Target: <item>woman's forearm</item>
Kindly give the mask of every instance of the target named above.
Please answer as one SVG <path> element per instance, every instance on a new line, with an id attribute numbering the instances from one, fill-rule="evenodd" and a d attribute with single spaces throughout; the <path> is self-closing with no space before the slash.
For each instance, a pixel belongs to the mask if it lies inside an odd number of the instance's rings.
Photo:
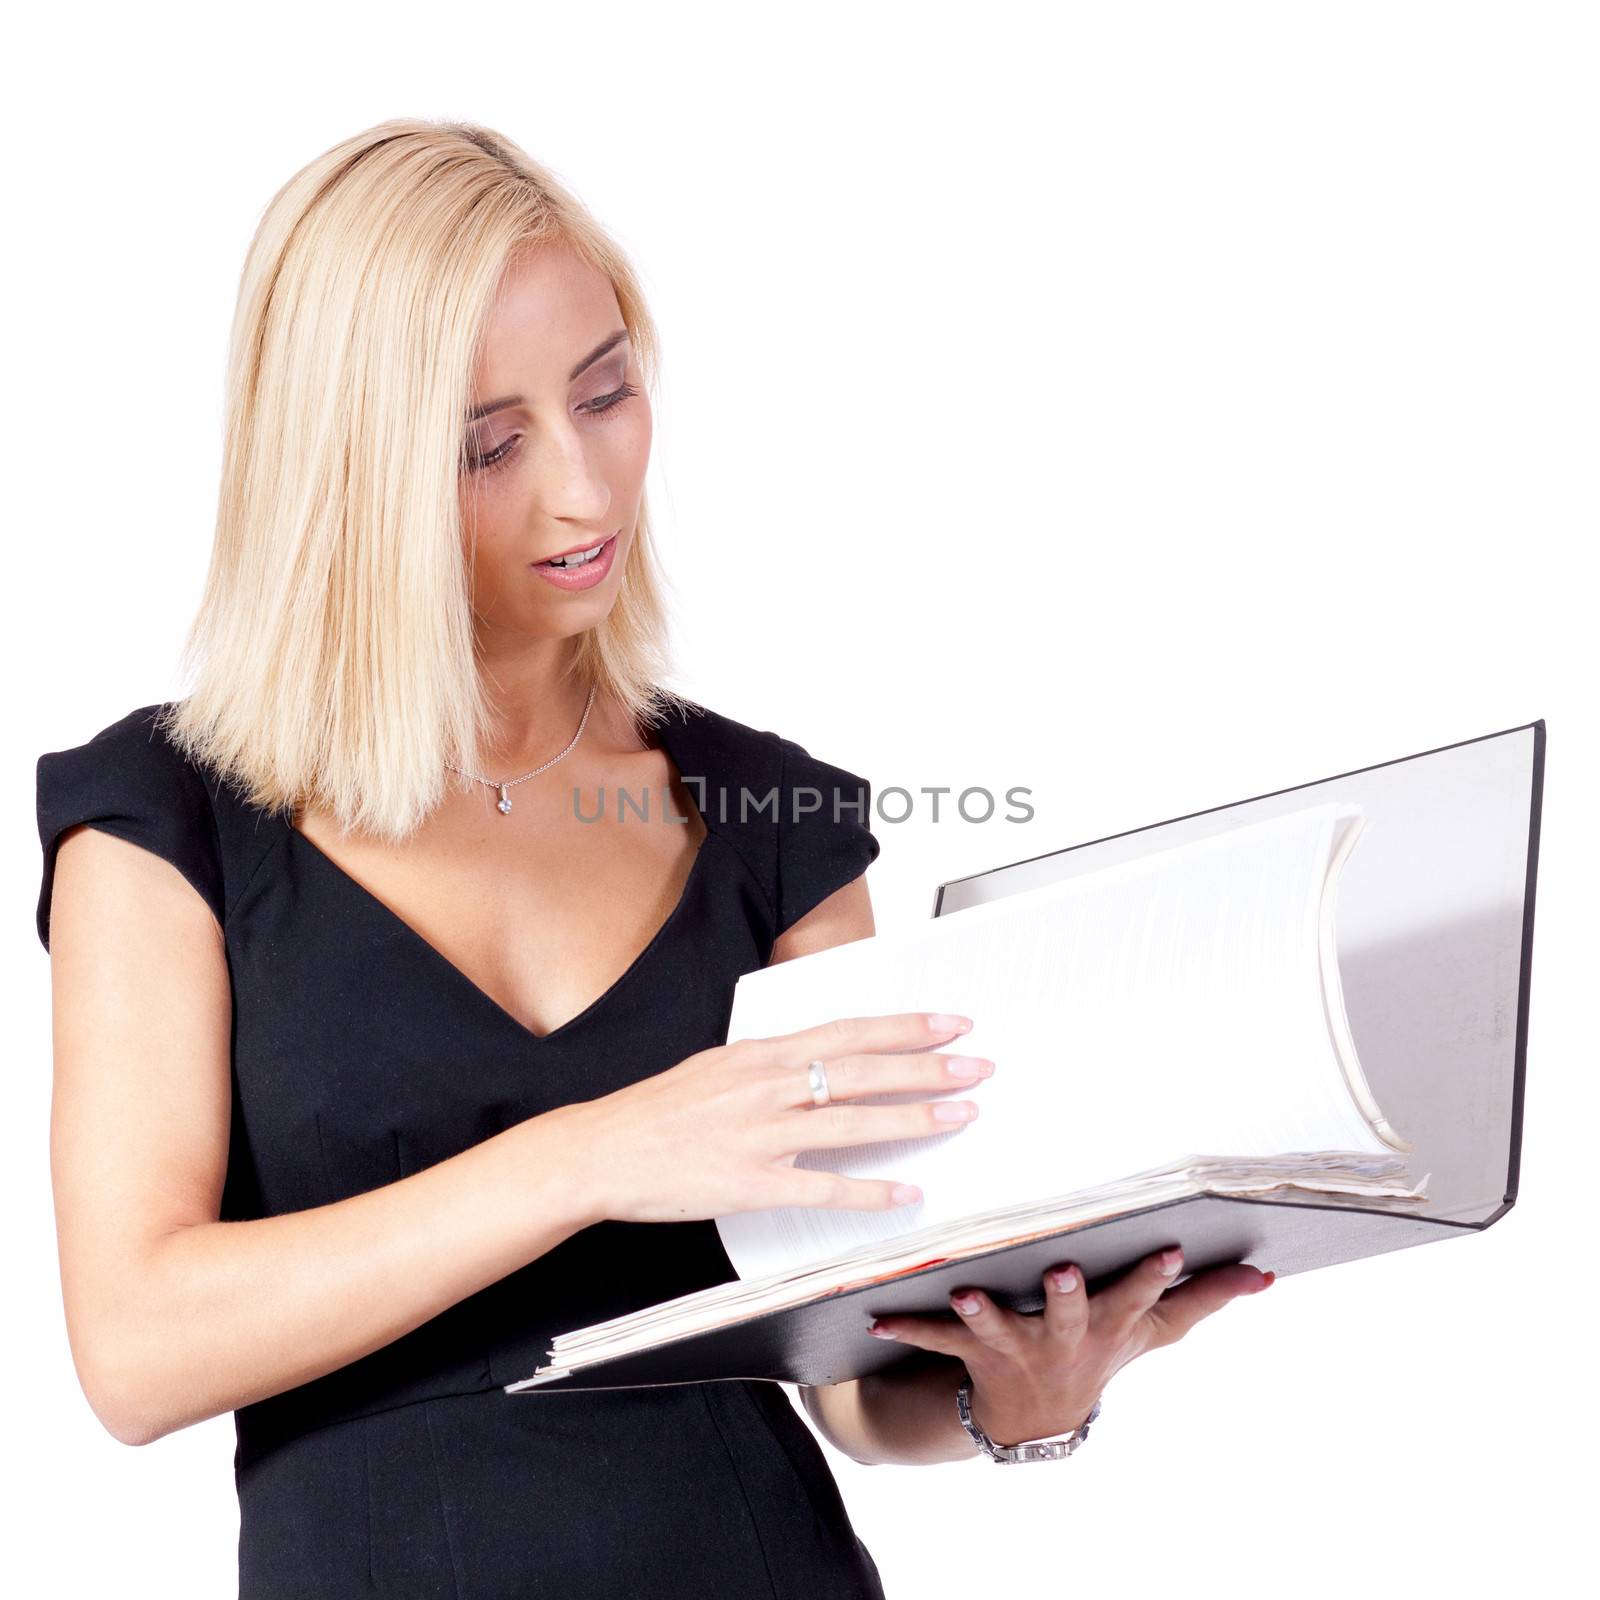
<path id="1" fill-rule="evenodd" d="M 861 1464 L 925 1465 L 974 1458 L 979 1452 L 959 1421 L 955 1393 L 965 1373 L 964 1364 L 950 1357 L 928 1353 L 905 1360 L 884 1371 L 850 1382 L 822 1387 L 802 1387 L 800 1393 L 807 1410 L 830 1443 Z"/>
<path id="2" fill-rule="evenodd" d="M 573 1120 L 583 1109 L 575 1104 L 532 1118 L 428 1169 L 337 1203 L 269 1218 L 196 1224 L 164 1234 L 127 1272 L 115 1317 L 108 1318 L 80 1367 L 85 1391 L 105 1426 L 124 1443 L 144 1443 L 315 1379 L 374 1351 L 545 1253 L 602 1216 L 586 1173 L 586 1145 Z"/>

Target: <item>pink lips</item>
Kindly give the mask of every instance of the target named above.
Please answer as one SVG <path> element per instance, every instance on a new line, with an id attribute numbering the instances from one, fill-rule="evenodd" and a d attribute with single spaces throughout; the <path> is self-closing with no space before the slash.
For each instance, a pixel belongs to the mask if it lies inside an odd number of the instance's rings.
<path id="1" fill-rule="evenodd" d="M 584 590 L 596 586 L 607 576 L 613 562 L 618 536 L 614 533 L 605 543 L 599 555 L 591 561 L 581 566 L 564 568 L 554 568 L 545 563 L 530 563 L 532 570 L 556 587 L 567 590 Z"/>

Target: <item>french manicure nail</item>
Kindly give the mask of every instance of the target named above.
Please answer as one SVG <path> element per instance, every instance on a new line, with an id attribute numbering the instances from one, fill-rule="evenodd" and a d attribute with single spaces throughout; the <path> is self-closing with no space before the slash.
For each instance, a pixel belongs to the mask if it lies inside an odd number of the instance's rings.
<path id="1" fill-rule="evenodd" d="M 1162 1252 L 1159 1261 L 1159 1269 L 1163 1275 L 1172 1276 L 1176 1274 L 1182 1264 L 1183 1256 L 1181 1248 L 1172 1248 Z"/>
<path id="2" fill-rule="evenodd" d="M 978 1116 L 977 1107 L 970 1102 L 951 1101 L 934 1104 L 933 1115 L 936 1120 L 951 1122 L 967 1122 Z"/>
<path id="3" fill-rule="evenodd" d="M 972 1025 L 971 1020 L 955 1014 L 931 1014 L 928 1019 L 930 1029 L 939 1034 L 962 1033 L 969 1031 Z"/>

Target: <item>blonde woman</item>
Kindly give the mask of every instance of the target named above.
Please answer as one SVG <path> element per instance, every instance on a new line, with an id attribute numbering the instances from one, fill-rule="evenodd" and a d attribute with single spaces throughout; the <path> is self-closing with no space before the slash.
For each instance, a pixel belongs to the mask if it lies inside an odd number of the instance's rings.
<path id="1" fill-rule="evenodd" d="M 56 1068 L 52 1153 L 68 1332 L 85 1395 L 110 1433 L 133 1445 L 233 1411 L 243 1600 L 296 1596 L 877 1596 L 883 1592 L 812 1433 L 770 1381 L 506 1395 L 543 1360 L 552 1334 L 733 1277 L 711 1218 L 785 1204 L 878 1208 L 913 1202 L 890 1182 L 843 1180 L 793 1165 L 797 1150 L 948 1132 L 928 1100 L 862 1107 L 852 1097 L 980 1084 L 986 1067 L 958 1055 L 962 1019 L 919 1014 L 828 1020 L 786 1038 L 725 1042 L 733 983 L 752 968 L 873 933 L 865 780 L 664 688 L 663 602 L 644 496 L 656 339 L 629 264 L 571 194 L 506 139 L 473 125 L 400 119 L 338 144 L 274 197 L 250 249 L 233 329 L 219 521 L 202 605 L 185 648 L 189 696 L 132 710 L 84 744 L 39 759 L 40 934 L 52 956 Z M 1115 1367 L 1264 1281 L 1251 1267 L 1217 1269 L 1173 1290 L 1154 1257 L 1089 1301 L 1069 1264 L 1042 1317 L 1017 1317 L 976 1292 L 971 1318 L 894 1318 L 884 1331 L 929 1353 L 871 1381 L 802 1391 L 823 1433 L 860 1461 L 938 1462 L 976 1453 L 954 1398 L 969 1373 L 973 1422 L 1000 1444 L 1078 1428 Z M 818 1116 L 807 1064 L 821 1059 L 834 1105 Z"/>

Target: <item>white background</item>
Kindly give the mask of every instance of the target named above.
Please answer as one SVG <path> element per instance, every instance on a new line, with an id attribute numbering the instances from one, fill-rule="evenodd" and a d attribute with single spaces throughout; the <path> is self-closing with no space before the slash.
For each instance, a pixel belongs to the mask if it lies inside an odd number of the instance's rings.
<path id="1" fill-rule="evenodd" d="M 1285 1279 L 1116 1376 L 1090 1443 L 1069 1462 L 1003 1471 L 976 1460 L 924 1470 L 830 1461 L 892 1597 L 1016 1590 L 1211 1595 L 1552 1592 L 1558 1569 L 1588 1570 L 1594 1400 L 1589 1168 L 1594 1117 L 1594 583 L 1597 400 L 1596 29 L 1592 7 L 1533 4 L 977 5 L 70 8 L 15 25 L 8 95 L 6 482 L 12 501 L 5 956 L 15 978 L 4 1184 L 10 1246 L 6 1337 L 9 1564 L 34 1563 L 30 1593 L 231 1594 L 237 1521 L 228 1416 L 132 1450 L 101 1431 L 75 1383 L 60 1308 L 48 1166 L 49 963 L 34 937 L 33 761 L 181 688 L 172 671 L 210 548 L 225 333 L 244 247 L 271 192 L 328 144 L 394 114 L 465 117 L 498 126 L 564 177 L 618 236 L 642 274 L 666 347 L 651 490 L 673 585 L 680 689 L 887 786 L 1031 786 L 1031 823 L 884 822 L 870 882 L 881 928 L 926 918 L 941 878 L 1544 717 L 1549 735 L 1520 1202 L 1487 1234 Z"/>

